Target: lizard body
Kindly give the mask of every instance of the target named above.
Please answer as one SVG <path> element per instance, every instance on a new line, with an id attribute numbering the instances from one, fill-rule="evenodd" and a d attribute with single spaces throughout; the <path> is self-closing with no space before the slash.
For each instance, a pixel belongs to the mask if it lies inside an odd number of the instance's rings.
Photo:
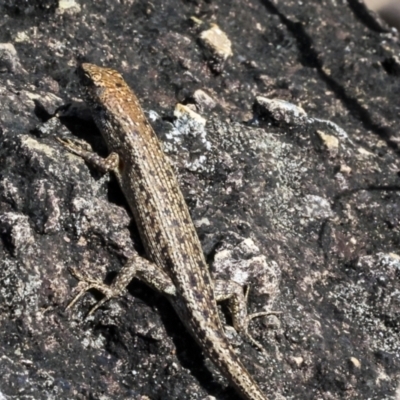
<path id="1" fill-rule="evenodd" d="M 167 296 L 182 321 L 204 351 L 245 400 L 266 400 L 265 396 L 243 365 L 226 338 L 218 315 L 217 300 L 229 299 L 235 328 L 248 337 L 257 345 L 247 332 L 248 320 L 267 313 L 247 315 L 246 303 L 242 288 L 233 282 L 212 281 L 195 228 L 171 165 L 162 150 L 158 139 L 146 118 L 135 95 L 117 71 L 85 63 L 79 67 L 78 72 L 84 91 L 85 100 L 91 109 L 93 117 L 111 153 L 105 160 L 94 154 L 81 149 L 69 142 L 63 142 L 68 149 L 103 169 L 114 172 L 134 216 L 146 251 L 147 260 L 137 255 L 129 260 L 110 287 L 98 280 L 84 276 L 76 269 L 72 269 L 72 274 L 81 281 L 81 290 L 69 306 L 73 305 L 87 290 L 94 287 L 106 295 L 94 308 L 91 313 L 107 300 L 122 293 L 132 278 L 136 277 L 162 292 Z"/>

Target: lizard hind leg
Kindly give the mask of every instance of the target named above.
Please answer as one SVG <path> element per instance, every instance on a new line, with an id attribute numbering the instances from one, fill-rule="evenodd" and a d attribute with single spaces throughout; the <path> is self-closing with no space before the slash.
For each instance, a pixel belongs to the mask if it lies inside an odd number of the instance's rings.
<path id="1" fill-rule="evenodd" d="M 231 313 L 233 325 L 236 331 L 248 340 L 253 345 L 266 355 L 266 351 L 264 348 L 258 341 L 253 338 L 248 329 L 249 324 L 252 319 L 272 314 L 276 314 L 280 312 L 266 311 L 250 314 L 247 311 L 247 301 L 249 290 L 247 288 L 245 295 L 243 292 L 243 287 L 237 283 L 232 281 L 216 280 L 214 288 L 215 296 L 217 302 L 227 300 Z"/>
<path id="2" fill-rule="evenodd" d="M 121 295 L 125 292 L 125 288 L 133 277 L 136 271 L 132 271 L 130 278 L 128 282 L 126 282 L 126 279 L 120 279 L 120 274 L 112 285 L 108 285 L 104 283 L 98 279 L 94 278 L 82 273 L 75 268 L 69 268 L 70 272 L 75 278 L 79 280 L 78 288 L 79 292 L 78 293 L 67 306 L 67 310 L 72 308 L 83 295 L 88 291 L 92 289 L 95 289 L 100 292 L 105 296 L 93 306 L 89 312 L 87 316 L 91 315 L 106 302 L 113 298 Z"/>
<path id="3" fill-rule="evenodd" d="M 105 303 L 111 299 L 125 294 L 126 288 L 135 277 L 154 289 L 168 296 L 172 297 L 176 297 L 176 288 L 168 275 L 155 264 L 135 253 L 125 264 L 111 285 L 107 285 L 98 279 L 94 278 L 82 273 L 75 268 L 70 268 L 71 273 L 79 282 L 79 292 L 66 308 L 71 309 L 81 297 L 90 289 L 95 289 L 102 293 L 104 296 L 100 301 L 93 306 L 88 315 L 89 316 Z"/>

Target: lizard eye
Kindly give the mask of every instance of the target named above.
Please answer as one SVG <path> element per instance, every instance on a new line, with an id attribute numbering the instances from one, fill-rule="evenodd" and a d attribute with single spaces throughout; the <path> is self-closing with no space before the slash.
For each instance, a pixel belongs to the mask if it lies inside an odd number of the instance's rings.
<path id="1" fill-rule="evenodd" d="M 86 87 L 91 85 L 92 83 L 92 79 L 91 79 L 89 74 L 84 70 L 82 66 L 79 66 L 77 70 L 77 74 L 79 78 L 81 84 Z"/>
<path id="2" fill-rule="evenodd" d="M 81 84 L 86 87 L 91 85 L 91 80 L 87 74 L 85 73 L 86 74 L 82 74 L 80 78 Z"/>

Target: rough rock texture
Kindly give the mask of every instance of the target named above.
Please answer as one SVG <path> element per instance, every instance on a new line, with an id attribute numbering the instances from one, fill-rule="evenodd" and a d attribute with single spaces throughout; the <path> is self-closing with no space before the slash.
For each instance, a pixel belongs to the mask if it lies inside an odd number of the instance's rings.
<path id="1" fill-rule="evenodd" d="M 112 177 L 103 177 L 76 157 L 66 152 L 54 138 L 73 135 L 88 141 L 99 154 L 106 154 L 104 144 L 81 102 L 74 70 L 77 62 L 83 60 L 118 69 L 137 94 L 175 166 L 213 274 L 251 285 L 249 310 L 271 309 L 282 313 L 253 321 L 251 331 L 267 350 L 267 358 L 227 327 L 227 333 L 246 365 L 270 399 L 400 399 L 400 175 L 399 36 L 365 9 L 361 1 L 206 1 L 82 1 L 75 2 L 3 0 L 0 4 L 0 253 L 0 397 L 20 399 L 134 399 L 193 400 L 213 396 L 219 400 L 235 399 L 235 393 L 190 337 L 164 298 L 135 280 L 129 287 L 127 296 L 106 305 L 87 321 L 82 319 L 99 294 L 87 294 L 73 311 L 64 312 L 76 283 L 67 270 L 70 265 L 111 280 L 135 248 L 143 251 L 121 191 Z M 217 70 L 211 66 L 198 37 L 208 25 L 216 23 L 232 44 L 232 54 Z M 254 103 L 258 95 L 281 107 L 278 113 L 263 114 Z M 174 118 L 175 104 L 181 102 L 207 120 L 206 125 L 187 114 Z M 217 105 L 199 104 L 197 90 L 205 92 Z M 284 112 L 302 107 L 302 119 Z M 220 313 L 224 324 L 231 324 L 223 306 Z M 49 119 L 59 107 L 69 105 L 58 112 L 63 117 Z"/>

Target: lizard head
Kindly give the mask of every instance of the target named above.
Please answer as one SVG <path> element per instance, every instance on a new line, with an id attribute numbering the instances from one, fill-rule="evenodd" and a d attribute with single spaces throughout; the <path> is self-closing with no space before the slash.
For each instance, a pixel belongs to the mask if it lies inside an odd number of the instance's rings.
<path id="1" fill-rule="evenodd" d="M 106 96 L 106 91 L 120 90 L 120 88 L 126 86 L 126 85 L 121 75 L 113 69 L 100 67 L 96 65 L 88 63 L 82 63 L 77 70 L 78 77 L 83 88 L 83 94 L 86 102 L 93 104 L 94 103 L 98 104 L 105 94 Z"/>

